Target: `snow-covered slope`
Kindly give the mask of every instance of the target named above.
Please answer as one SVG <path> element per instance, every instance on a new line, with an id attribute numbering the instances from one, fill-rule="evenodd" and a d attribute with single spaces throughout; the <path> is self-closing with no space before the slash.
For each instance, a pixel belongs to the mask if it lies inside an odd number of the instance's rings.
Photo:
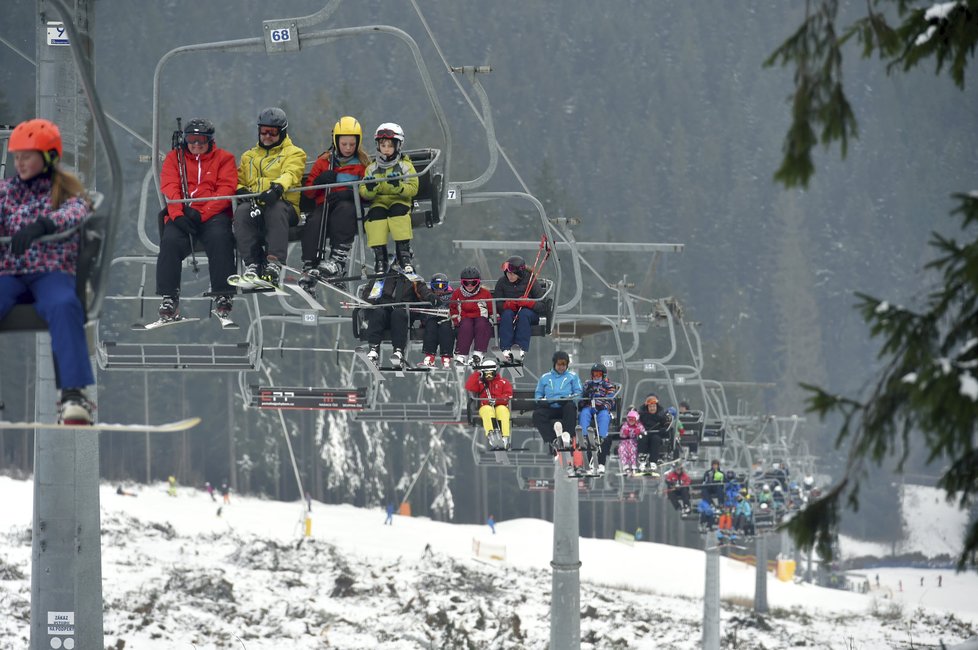
<path id="1" fill-rule="evenodd" d="M 549 640 L 549 605 L 552 528 L 547 522 L 526 519 L 498 522 L 495 536 L 484 526 L 455 525 L 395 516 L 393 526 L 384 526 L 382 510 L 312 504 L 312 538 L 300 544 L 305 506 L 238 497 L 222 509 L 203 492 L 183 488 L 174 499 L 159 485 L 133 489 L 138 497 L 117 496 L 111 486 L 102 487 L 103 563 L 106 646 L 137 650 L 184 648 L 395 648 L 546 648 Z M 793 646 L 884 648 L 958 641 L 974 633 L 978 617 L 978 578 L 943 572 L 943 587 L 936 589 L 936 571 L 881 572 L 881 589 L 868 596 L 767 579 L 772 614 L 760 620 L 751 614 L 754 568 L 721 558 L 723 605 L 722 636 L 739 647 L 786 647 Z M 629 546 L 610 541 L 581 539 L 582 625 L 583 648 L 697 648 L 701 637 L 704 556 L 701 552 L 646 543 Z M 27 647 L 30 590 L 31 483 L 0 477 L 0 604 L 0 650 Z M 504 561 L 478 561 L 473 558 L 473 541 L 500 547 Z M 905 589 L 889 588 L 901 579 Z M 955 617 L 938 607 L 953 608 Z"/>

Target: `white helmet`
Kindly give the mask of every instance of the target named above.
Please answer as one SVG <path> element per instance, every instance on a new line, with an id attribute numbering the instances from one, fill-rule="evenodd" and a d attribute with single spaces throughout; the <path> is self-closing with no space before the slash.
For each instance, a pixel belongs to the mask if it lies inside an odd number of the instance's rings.
<path id="1" fill-rule="evenodd" d="M 395 156 L 399 155 L 405 141 L 404 132 L 400 125 L 390 122 L 380 124 L 376 130 L 374 138 L 376 142 L 382 139 L 392 139 L 395 143 Z"/>

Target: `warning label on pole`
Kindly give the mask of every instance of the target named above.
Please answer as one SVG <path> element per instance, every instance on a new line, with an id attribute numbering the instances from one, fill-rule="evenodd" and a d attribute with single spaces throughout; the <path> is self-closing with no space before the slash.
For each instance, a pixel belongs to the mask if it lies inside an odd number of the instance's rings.
<path id="1" fill-rule="evenodd" d="M 75 612 L 47 612 L 47 626 L 49 635 L 74 635 L 75 631 Z"/>

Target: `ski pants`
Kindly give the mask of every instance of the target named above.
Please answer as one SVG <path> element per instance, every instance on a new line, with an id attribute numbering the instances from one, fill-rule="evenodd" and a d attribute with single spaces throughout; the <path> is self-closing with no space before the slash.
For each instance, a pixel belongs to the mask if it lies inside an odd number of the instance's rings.
<path id="1" fill-rule="evenodd" d="M 647 455 L 649 461 L 658 463 L 661 457 L 663 444 L 663 432 L 653 431 L 646 434 L 640 443 L 639 453 L 643 453 Z"/>
<path id="2" fill-rule="evenodd" d="M 486 354 L 492 334 L 492 326 L 487 318 L 479 316 L 471 318 L 462 318 L 456 330 L 456 354 L 468 355 L 474 339 L 474 350 Z M 570 430 L 573 430 L 573 424 Z"/>
<path id="3" fill-rule="evenodd" d="M 440 316 L 426 315 L 422 320 L 424 330 L 422 350 L 424 354 L 438 354 L 439 350 L 442 356 L 452 356 L 455 344 L 455 331 L 450 320 Z"/>
<path id="4" fill-rule="evenodd" d="M 724 487 L 722 483 L 708 483 L 703 483 L 702 490 L 702 497 L 718 505 L 724 504 Z"/>
<path id="5" fill-rule="evenodd" d="M 668 487 L 668 498 L 674 509 L 679 510 L 682 505 L 690 508 L 690 490 L 688 486 L 681 486 L 679 487 Z"/>
<path id="6" fill-rule="evenodd" d="M 15 304 L 33 303 L 38 315 L 48 323 L 54 360 L 56 384 L 58 388 L 83 388 L 92 384 L 94 380 L 84 328 L 85 313 L 76 292 L 76 277 L 70 274 L 56 271 L 13 275 L 0 275 L 0 319 L 6 316 Z"/>
<path id="7" fill-rule="evenodd" d="M 282 263 L 286 262 L 289 228 L 298 224 L 298 217 L 294 207 L 289 201 L 281 199 L 262 208 L 260 217 L 251 218 L 251 201 L 240 201 L 234 212 L 233 229 L 240 256 L 245 264 L 259 264 L 263 263 L 262 248 L 268 257 L 275 257 Z"/>
<path id="8" fill-rule="evenodd" d="M 327 238 L 332 249 L 342 247 L 348 250 L 352 247 L 357 231 L 357 217 L 355 205 L 352 201 L 337 200 L 331 204 L 327 201 L 318 205 L 308 214 L 306 222 L 302 229 L 301 239 L 302 259 L 306 262 L 321 262 L 327 258 L 326 243 Z M 324 218 L 326 222 L 325 239 L 320 243 L 319 238 Z M 322 255 L 319 254 L 322 245 Z"/>
<path id="9" fill-rule="evenodd" d="M 552 425 L 557 421 L 561 421 L 564 432 L 573 433 L 577 418 L 576 406 L 573 402 L 567 401 L 556 407 L 546 406 L 537 407 L 533 412 L 532 421 L 534 426 L 540 434 L 543 441 L 548 447 L 555 440 L 556 436 Z"/>
<path id="10" fill-rule="evenodd" d="M 382 343 L 385 330 L 390 329 L 391 335 L 391 341 L 394 348 L 404 350 L 407 344 L 409 331 L 409 317 L 407 309 L 402 307 L 377 307 L 368 310 L 367 319 L 367 339 L 370 346 L 378 346 Z"/>
<path id="11" fill-rule="evenodd" d="M 579 417 L 579 424 L 585 433 L 589 427 L 593 426 L 592 417 L 596 418 L 597 424 L 597 431 L 602 441 L 607 437 L 611 419 L 611 415 L 610 411 L 604 408 L 592 408 L 589 404 L 581 409 Z"/>
<path id="12" fill-rule="evenodd" d="M 483 425 L 487 434 L 494 428 L 493 417 L 498 422 L 501 433 L 504 438 L 510 437 L 510 411 L 508 407 L 504 405 L 497 405 L 494 407 L 487 404 L 479 407 L 479 413 L 482 419 Z"/>
<path id="13" fill-rule="evenodd" d="M 407 205 L 396 203 L 389 208 L 378 206 L 371 207 L 367 212 L 364 226 L 367 236 L 367 245 L 371 248 L 387 245 L 389 233 L 395 242 L 402 241 L 410 241 L 412 237 L 412 229 L 410 209 Z"/>
<path id="14" fill-rule="evenodd" d="M 231 222 L 231 212 L 229 210 L 215 215 L 206 221 L 199 223 L 186 217 L 177 217 L 191 223 L 195 242 L 199 240 L 204 246 L 208 261 L 208 269 L 212 293 L 231 294 L 235 292 L 227 282 L 227 278 L 235 272 L 235 246 Z M 156 277 L 158 295 L 178 295 L 181 283 L 181 263 L 191 252 L 191 238 L 172 222 L 164 223 L 157 262 Z"/>
<path id="15" fill-rule="evenodd" d="M 633 467 L 637 466 L 637 441 L 633 438 L 622 438 L 618 448 L 618 453 L 620 464 L 623 469 L 627 467 Z"/>
<path id="16" fill-rule="evenodd" d="M 536 312 L 529 308 L 521 307 L 517 312 L 506 308 L 500 312 L 498 329 L 499 347 L 504 351 L 508 350 L 515 344 L 519 345 L 524 352 L 529 350 L 531 335 L 531 328 L 539 322 L 540 318 Z"/>

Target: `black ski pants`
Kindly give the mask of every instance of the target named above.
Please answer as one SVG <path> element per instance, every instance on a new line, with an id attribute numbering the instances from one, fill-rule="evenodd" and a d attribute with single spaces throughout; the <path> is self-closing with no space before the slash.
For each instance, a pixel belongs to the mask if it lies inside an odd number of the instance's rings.
<path id="1" fill-rule="evenodd" d="M 640 442 L 638 453 L 647 455 L 649 461 L 658 463 L 661 457 L 663 446 L 664 437 L 665 433 L 660 431 L 647 432 Z"/>
<path id="2" fill-rule="evenodd" d="M 422 350 L 424 354 L 438 354 L 440 349 L 441 356 L 449 356 L 453 354 L 455 343 L 455 331 L 450 320 L 441 316 L 427 315 L 421 318 L 424 330 Z"/>
<path id="3" fill-rule="evenodd" d="M 211 288 L 213 293 L 231 294 L 235 292 L 227 282 L 227 278 L 235 272 L 235 246 L 232 231 L 230 210 L 219 213 L 201 224 L 182 216 L 177 219 L 187 219 L 191 225 L 194 239 L 203 243 L 207 257 Z M 182 262 L 191 252 L 191 238 L 171 221 L 164 224 L 157 263 L 157 295 L 177 295 L 180 291 Z"/>
<path id="4" fill-rule="evenodd" d="M 281 199 L 262 208 L 260 216 L 251 218 L 251 201 L 240 201 L 234 213 L 233 229 L 239 253 L 245 264 L 262 264 L 262 249 L 267 256 L 277 258 L 280 263 L 285 263 L 287 255 L 289 228 L 298 224 L 298 216 L 292 204 L 288 200 Z"/>
<path id="5" fill-rule="evenodd" d="M 392 346 L 396 349 L 404 350 L 407 344 L 409 331 L 409 316 L 406 307 L 378 307 L 368 310 L 367 319 L 367 339 L 370 346 L 378 346 L 383 342 L 385 330 L 390 329 Z"/>
<path id="6" fill-rule="evenodd" d="M 668 487 L 668 498 L 674 509 L 679 510 L 681 505 L 681 504 L 689 508 L 690 506 L 690 490 L 688 486 L 682 486 L 678 487 Z"/>
<path id="7" fill-rule="evenodd" d="M 577 410 L 574 401 L 566 401 L 557 407 L 543 406 L 537 407 L 534 411 L 532 417 L 533 424 L 540 434 L 544 442 L 548 447 L 555 440 L 556 436 L 552 426 L 557 420 L 562 422 L 563 430 L 573 436 L 577 420 Z"/>
<path id="8" fill-rule="evenodd" d="M 357 217 L 355 205 L 352 200 L 338 200 L 331 204 L 327 202 L 318 205 L 307 216 L 306 222 L 302 229 L 301 238 L 302 259 L 306 262 L 325 260 L 328 255 L 326 248 L 327 239 L 331 248 L 345 247 L 348 251 L 352 247 L 357 231 Z M 326 221 L 325 239 L 321 242 L 319 240 L 324 217 Z M 322 245 L 322 256 L 318 253 Z"/>

